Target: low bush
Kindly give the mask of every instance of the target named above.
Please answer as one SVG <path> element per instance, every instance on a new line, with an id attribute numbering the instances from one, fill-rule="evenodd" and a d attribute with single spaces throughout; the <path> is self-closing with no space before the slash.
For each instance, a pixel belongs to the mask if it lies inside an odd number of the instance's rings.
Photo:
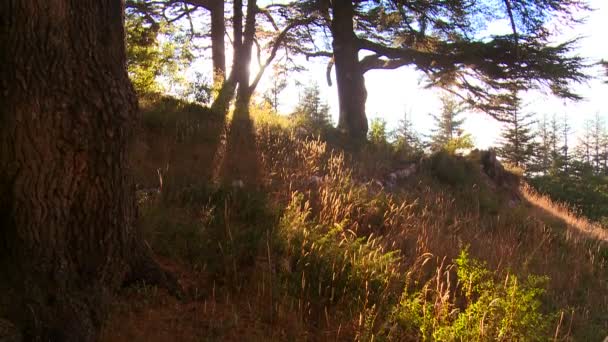
<path id="1" fill-rule="evenodd" d="M 390 285 L 396 280 L 398 255 L 394 252 L 386 252 L 377 241 L 372 238 L 357 237 L 355 233 L 344 229 L 344 225 L 327 226 L 323 223 L 312 220 L 310 214 L 310 207 L 303 200 L 303 196 L 295 193 L 281 220 L 277 231 L 278 251 L 286 258 L 287 266 L 282 274 L 286 281 L 289 294 L 305 301 L 318 308 L 340 304 L 357 317 L 364 309 L 386 303 L 391 294 Z"/>
<path id="2" fill-rule="evenodd" d="M 393 310 L 384 331 L 388 339 L 399 339 L 399 336 L 415 336 L 415 340 L 432 341 L 538 341 L 545 340 L 550 336 L 549 323 L 552 317 L 543 313 L 541 309 L 541 296 L 548 281 L 546 277 L 529 276 L 523 283 L 517 276 L 509 274 L 504 281 L 497 280 L 492 272 L 483 263 L 469 257 L 465 248 L 455 261 L 457 286 L 452 286 L 450 277 L 452 273 L 449 267 L 444 270 L 440 267 L 436 277 L 427 283 L 421 291 L 410 293 L 406 288 L 399 303 Z"/>

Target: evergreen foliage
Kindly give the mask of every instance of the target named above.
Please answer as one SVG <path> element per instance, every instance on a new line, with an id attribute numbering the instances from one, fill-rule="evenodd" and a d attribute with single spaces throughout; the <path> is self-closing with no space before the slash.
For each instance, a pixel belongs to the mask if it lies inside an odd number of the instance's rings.
<path id="1" fill-rule="evenodd" d="M 598 112 L 592 119 L 586 121 L 583 130 L 579 135 L 578 145 L 573 149 L 569 144 L 569 137 L 572 131 L 565 115 L 560 126 L 555 114 L 549 122 L 545 114 L 540 122 L 538 134 L 538 146 L 534 166 L 528 176 L 528 180 L 538 191 L 549 196 L 554 200 L 566 203 L 591 219 L 605 224 L 608 223 L 608 207 L 604 204 L 608 202 L 608 172 L 607 161 L 607 134 L 603 119 Z"/>
<path id="2" fill-rule="evenodd" d="M 534 114 L 523 114 L 518 107 L 511 112 L 511 118 L 505 123 L 505 127 L 502 133 L 502 140 L 497 152 L 500 157 L 505 161 L 517 167 L 524 168 L 529 164 L 534 153 L 534 138 L 531 126 L 534 122 L 530 120 Z"/>
<path id="3" fill-rule="evenodd" d="M 418 133 L 414 128 L 411 118 L 411 114 L 406 111 L 403 117 L 399 122 L 397 129 L 393 132 L 395 148 L 398 153 L 402 153 L 406 155 L 412 155 L 420 153 L 423 151 L 423 147 L 422 142 Z"/>
<path id="4" fill-rule="evenodd" d="M 332 126 L 329 110 L 329 106 L 321 100 L 319 84 L 313 83 L 313 84 L 304 88 L 302 93 L 301 93 L 299 102 L 292 116 L 296 119 L 297 125 L 305 128 L 316 134 L 322 133 Z"/>
<path id="5" fill-rule="evenodd" d="M 569 123 L 567 114 L 564 114 L 562 119 L 561 130 L 561 147 L 557 165 L 560 172 L 567 173 L 569 172 L 572 157 L 571 159 L 569 140 L 569 137 L 572 132 L 572 128 Z"/>
<path id="6" fill-rule="evenodd" d="M 537 148 L 535 153 L 534 164 L 530 167 L 530 171 L 535 172 L 545 173 L 550 169 L 552 161 L 551 156 L 551 148 L 552 144 L 551 139 L 551 135 L 549 127 L 547 115 L 544 113 L 538 123 L 537 134 Z"/>
<path id="7" fill-rule="evenodd" d="M 570 54 L 576 43 L 576 39 L 549 45 L 551 34 L 545 24 L 550 21 L 561 24 L 578 23 L 577 15 L 590 7 L 583 0 L 554 1 L 550 0 L 522 1 L 402 1 L 392 0 L 370 1 L 308 1 L 294 1 L 281 9 L 284 18 L 317 18 L 295 33 L 299 37 L 290 49 L 309 57 L 322 57 L 333 58 L 328 67 L 329 71 L 335 63 L 340 103 L 340 124 L 349 129 L 368 129 L 359 122 L 365 115 L 365 85 L 363 74 L 371 70 L 384 69 L 390 70 L 406 66 L 415 68 L 426 76 L 427 86 L 442 88 L 460 95 L 470 107 L 479 109 L 503 121 L 516 104 L 510 92 L 514 88 L 525 89 L 544 88 L 561 98 L 577 100 L 582 98 L 570 89 L 572 83 L 581 82 L 589 77 L 581 70 L 585 68 L 583 58 Z M 498 20 L 508 20 L 512 29 L 510 33 L 488 37 L 483 35 L 489 23 Z M 351 132 L 354 136 L 360 132 Z"/>
<path id="8" fill-rule="evenodd" d="M 441 98 L 442 108 L 439 115 L 431 115 L 435 122 L 435 127 L 431 136 L 431 149 L 434 151 L 445 149 L 451 152 L 454 152 L 459 149 L 465 149 L 474 147 L 472 141 L 470 134 L 465 134 L 462 128 L 465 119 L 460 117 L 463 113 L 463 107 L 450 97 L 445 96 Z"/>
<path id="9" fill-rule="evenodd" d="M 388 143 L 387 134 L 387 130 L 386 126 L 387 124 L 385 120 L 381 118 L 375 118 L 371 120 L 370 129 L 368 133 L 368 138 L 371 143 L 377 145 L 385 145 Z"/>

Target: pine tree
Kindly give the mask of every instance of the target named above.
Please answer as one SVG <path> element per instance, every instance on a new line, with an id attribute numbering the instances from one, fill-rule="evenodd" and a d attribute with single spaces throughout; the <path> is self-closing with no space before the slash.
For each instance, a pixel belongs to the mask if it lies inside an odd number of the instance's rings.
<path id="1" fill-rule="evenodd" d="M 549 134 L 550 140 L 550 147 L 551 165 L 549 171 L 553 174 L 557 174 L 561 166 L 560 155 L 561 157 L 561 152 L 560 145 L 562 137 L 561 134 L 561 124 L 560 126 L 556 113 L 552 114 L 549 128 L 550 128 Z"/>
<path id="2" fill-rule="evenodd" d="M 575 150 L 575 154 L 577 159 L 583 163 L 588 165 L 592 165 L 591 149 L 592 143 L 592 125 L 590 120 L 586 120 L 584 126 L 583 131 L 583 135 L 579 137 L 579 140 Z"/>
<path id="3" fill-rule="evenodd" d="M 507 122 L 505 129 L 502 134 L 502 141 L 500 146 L 497 150 L 499 156 L 504 160 L 515 166 L 526 169 L 534 155 L 534 138 L 531 127 L 533 123 L 532 119 L 533 113 L 523 114 L 519 108 L 512 111 L 511 116 Z"/>
<path id="4" fill-rule="evenodd" d="M 411 118 L 411 114 L 406 111 L 404 114 L 403 118 L 399 121 L 399 125 L 393 134 L 394 134 L 397 151 L 405 153 L 406 155 L 410 155 L 422 151 L 422 144 L 420 138 L 418 134 L 415 130 L 412 123 Z"/>
<path id="5" fill-rule="evenodd" d="M 544 113 L 538 123 L 537 133 L 536 134 L 538 138 L 537 141 L 537 146 L 535 155 L 535 159 L 533 167 L 531 171 L 539 172 L 543 174 L 547 174 L 550 168 L 551 164 L 551 137 L 549 125 L 547 115 Z"/>
<path id="6" fill-rule="evenodd" d="M 599 174 L 602 170 L 602 166 L 603 156 L 602 156 L 604 141 L 606 135 L 605 128 L 605 124 L 602 118 L 597 112 L 591 122 L 591 147 L 592 161 L 594 168 L 595 172 Z"/>
<path id="7" fill-rule="evenodd" d="M 571 161 L 569 141 L 569 136 L 572 132 L 572 130 L 568 120 L 568 117 L 565 113 L 563 116 L 561 128 L 561 139 L 562 143 L 560 159 L 560 163 L 561 169 L 566 175 L 568 174 Z"/>
<path id="8" fill-rule="evenodd" d="M 368 133 L 368 140 L 373 144 L 377 146 L 386 146 L 388 142 L 387 133 L 387 124 L 385 120 L 381 118 L 375 118 L 371 120 L 370 129 Z"/>
<path id="9" fill-rule="evenodd" d="M 129 145 L 132 140 L 137 114 L 137 100 L 125 68 L 126 61 L 123 2 L 119 0 L 44 1 L 11 1 L 0 1 L 1 28 L 0 33 L 0 105 L 0 257 L 0 317 L 9 319 L 22 333 L 22 338 L 5 335 L 6 324 L 0 324 L 0 340 L 53 341 L 98 341 L 103 318 L 107 317 L 114 294 L 126 283 L 160 284 L 167 277 L 155 261 L 137 226 L 135 194 L 129 170 Z"/>
<path id="10" fill-rule="evenodd" d="M 305 87 L 302 93 L 298 104 L 293 115 L 299 123 L 301 125 L 313 130 L 315 133 L 319 133 L 326 129 L 332 125 L 329 110 L 329 106 L 321 100 L 319 84 L 313 83 L 311 86 Z"/>
<path id="11" fill-rule="evenodd" d="M 442 107 L 439 115 L 430 114 L 435 121 L 436 127 L 433 129 L 431 137 L 431 150 L 436 151 L 446 149 L 454 151 L 461 148 L 472 148 L 472 142 L 469 134 L 464 134 L 462 127 L 464 119 L 460 117 L 464 111 L 461 105 L 456 102 L 453 98 L 447 96 L 441 97 Z"/>
<path id="12" fill-rule="evenodd" d="M 466 100 L 468 105 L 501 119 L 513 109 L 509 93 L 514 86 L 529 88 L 542 87 L 563 98 L 580 99 L 569 87 L 574 81 L 582 81 L 588 77 L 582 72 L 584 60 L 572 53 L 576 40 L 549 45 L 549 32 L 544 25 L 557 19 L 562 24 L 575 23 L 579 13 L 588 8 L 583 0 L 483 1 L 428 0 L 422 1 L 393 0 L 389 1 L 337 1 L 302 0 L 293 2 L 292 18 L 315 18 L 306 28 L 298 31 L 292 49 L 309 57 L 331 57 L 330 67 L 335 66 L 335 71 L 339 105 L 339 128 L 355 139 L 364 139 L 368 128 L 365 108 L 367 93 L 364 74 L 371 70 L 407 67 L 420 71 L 427 77 L 428 85 L 459 93 Z M 502 35 L 493 35 L 490 39 L 483 33 L 488 23 L 509 18 L 512 30 Z"/>
<path id="13" fill-rule="evenodd" d="M 597 116 L 599 118 L 601 126 L 600 149 L 600 166 L 598 172 L 605 175 L 608 175 L 608 130 L 605 122 L 600 118 L 598 113 Z"/>

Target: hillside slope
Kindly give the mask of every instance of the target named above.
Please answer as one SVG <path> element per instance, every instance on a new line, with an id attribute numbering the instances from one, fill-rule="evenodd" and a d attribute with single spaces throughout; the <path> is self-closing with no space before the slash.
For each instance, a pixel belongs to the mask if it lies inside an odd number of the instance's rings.
<path id="1" fill-rule="evenodd" d="M 187 295 L 179 300 L 145 284 L 125 289 L 104 331 L 103 341 L 160 341 L 373 340 L 402 341 L 433 340 L 523 340 L 598 341 L 608 335 L 608 243 L 604 231 L 530 191 L 520 191 L 517 177 L 505 172 L 500 176 L 489 169 L 484 152 L 461 158 L 442 153 L 413 160 L 398 159 L 378 146 L 368 146 L 356 153 L 344 148 L 337 138 L 331 143 L 300 135 L 281 118 L 258 112 L 253 121 L 227 124 L 203 108 L 162 97 L 143 100 L 142 124 L 133 146 L 133 167 L 139 190 L 140 224 L 160 262 L 177 275 Z"/>

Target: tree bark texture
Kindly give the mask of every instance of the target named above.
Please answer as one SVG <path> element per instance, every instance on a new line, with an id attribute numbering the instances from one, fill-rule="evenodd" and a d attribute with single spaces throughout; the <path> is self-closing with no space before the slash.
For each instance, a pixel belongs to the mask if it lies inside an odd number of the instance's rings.
<path id="1" fill-rule="evenodd" d="M 27 340 L 76 341 L 93 341 L 103 318 L 105 304 L 112 292 L 123 283 L 133 264 L 143 265 L 134 221 L 136 215 L 133 189 L 127 170 L 127 146 L 137 106 L 136 99 L 126 72 L 122 0 L 1 0 L 0 5 L 0 277 L 0 315 L 18 325 Z"/>
<path id="2" fill-rule="evenodd" d="M 359 50 L 353 24 L 354 10 L 352 1 L 331 1 L 332 15 L 331 28 L 333 40 L 333 49 L 337 83 L 339 102 L 339 118 L 338 127 L 344 131 L 347 135 L 357 140 L 365 140 L 368 129 L 365 107 L 367 92 L 365 86 L 364 74 L 361 68 L 358 56 Z"/>

